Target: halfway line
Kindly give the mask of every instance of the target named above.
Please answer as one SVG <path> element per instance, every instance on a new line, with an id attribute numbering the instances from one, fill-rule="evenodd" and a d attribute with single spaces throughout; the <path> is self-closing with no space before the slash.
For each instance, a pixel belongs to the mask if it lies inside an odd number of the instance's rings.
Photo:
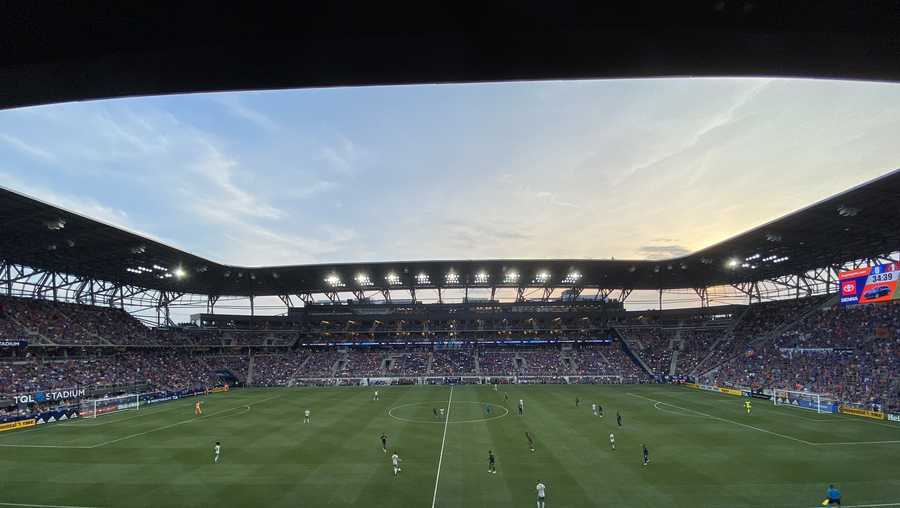
<path id="1" fill-rule="evenodd" d="M 445 418 L 445 424 L 443 432 L 442 443 L 439 458 L 439 462 L 437 470 L 432 504 L 432 508 L 435 508 L 440 474 L 445 443 L 450 414 L 450 410 L 452 402 L 453 387 L 452 384 L 448 400 L 447 410 L 447 414 Z"/>

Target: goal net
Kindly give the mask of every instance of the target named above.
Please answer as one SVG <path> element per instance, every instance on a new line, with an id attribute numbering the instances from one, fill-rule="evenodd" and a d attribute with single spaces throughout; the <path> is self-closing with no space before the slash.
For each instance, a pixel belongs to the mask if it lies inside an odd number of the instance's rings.
<path id="1" fill-rule="evenodd" d="M 79 415 L 83 418 L 95 418 L 100 415 L 129 410 L 138 410 L 140 406 L 139 394 L 126 394 L 117 396 L 98 399 L 84 400 L 81 401 Z"/>
<path id="2" fill-rule="evenodd" d="M 826 395 L 807 392 L 795 391 L 780 389 L 773 389 L 773 401 L 776 406 L 789 406 L 814 411 L 818 413 L 833 413 L 837 412 L 837 405 L 833 399 Z"/>

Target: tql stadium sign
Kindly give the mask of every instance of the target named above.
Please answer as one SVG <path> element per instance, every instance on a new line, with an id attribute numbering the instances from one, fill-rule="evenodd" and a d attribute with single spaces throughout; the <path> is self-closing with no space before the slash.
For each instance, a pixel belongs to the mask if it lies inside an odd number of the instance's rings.
<path id="1" fill-rule="evenodd" d="M 78 398 L 82 397 L 86 395 L 86 390 L 83 388 L 75 388 L 73 389 L 61 390 L 42 392 L 44 391 L 39 391 L 32 394 L 15 395 L 13 398 L 17 404 L 28 403 L 56 401 Z"/>

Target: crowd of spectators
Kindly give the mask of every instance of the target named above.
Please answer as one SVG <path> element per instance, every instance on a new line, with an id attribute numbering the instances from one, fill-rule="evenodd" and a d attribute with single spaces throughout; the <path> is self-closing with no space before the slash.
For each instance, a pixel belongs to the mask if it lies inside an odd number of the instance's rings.
<path id="1" fill-rule="evenodd" d="M 472 375 L 476 375 L 475 359 L 473 351 L 469 349 L 437 349 L 432 354 L 432 363 L 431 374 L 438 376 L 451 376 Z"/>
<path id="2" fill-rule="evenodd" d="M 517 374 L 516 352 L 504 350 L 487 350 L 480 353 L 478 359 L 480 371 L 483 375 L 512 376 Z"/>
<path id="3" fill-rule="evenodd" d="M 339 375 L 346 377 L 366 377 L 383 375 L 383 371 L 384 353 L 378 350 L 360 349 L 351 349 L 346 355 L 345 361 L 342 366 Z"/>
<path id="4" fill-rule="evenodd" d="M 709 383 L 757 389 L 776 388 L 822 394 L 843 402 L 859 404 L 868 407 L 881 407 L 890 410 L 900 410 L 900 385 L 897 374 L 900 370 L 900 305 L 888 303 L 854 307 L 839 307 L 813 312 L 771 340 L 749 345 L 739 355 L 701 379 Z"/>
<path id="5" fill-rule="evenodd" d="M 279 354 L 258 354 L 253 357 L 253 377 L 252 381 L 255 386 L 262 386 L 266 387 L 275 386 L 288 386 L 296 376 L 297 371 L 302 364 L 304 356 L 299 351 Z"/>
<path id="6" fill-rule="evenodd" d="M 573 373 L 571 369 L 564 368 L 559 348 L 554 347 L 540 350 L 531 350 L 524 352 L 519 352 L 518 356 L 522 361 L 517 370 L 517 375 L 540 376 L 551 376 L 564 375 Z"/>
<path id="7" fill-rule="evenodd" d="M 391 375 L 398 376 L 422 376 L 427 374 L 429 354 L 426 350 L 412 350 L 410 351 L 405 351 L 398 355 L 392 355 L 392 359 L 389 371 Z"/>

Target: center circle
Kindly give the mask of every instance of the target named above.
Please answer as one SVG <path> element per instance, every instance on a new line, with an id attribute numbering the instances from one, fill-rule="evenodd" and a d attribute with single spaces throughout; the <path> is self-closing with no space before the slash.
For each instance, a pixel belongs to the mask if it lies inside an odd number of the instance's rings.
<path id="1" fill-rule="evenodd" d="M 448 424 L 471 423 L 487 422 L 505 417 L 509 414 L 509 409 L 499 404 L 471 401 L 453 401 L 450 407 Z M 409 423 L 444 424 L 445 420 L 440 414 L 440 408 L 444 410 L 447 417 L 447 400 L 439 401 L 424 401 L 398 405 L 388 409 L 388 416 L 402 422 Z"/>

